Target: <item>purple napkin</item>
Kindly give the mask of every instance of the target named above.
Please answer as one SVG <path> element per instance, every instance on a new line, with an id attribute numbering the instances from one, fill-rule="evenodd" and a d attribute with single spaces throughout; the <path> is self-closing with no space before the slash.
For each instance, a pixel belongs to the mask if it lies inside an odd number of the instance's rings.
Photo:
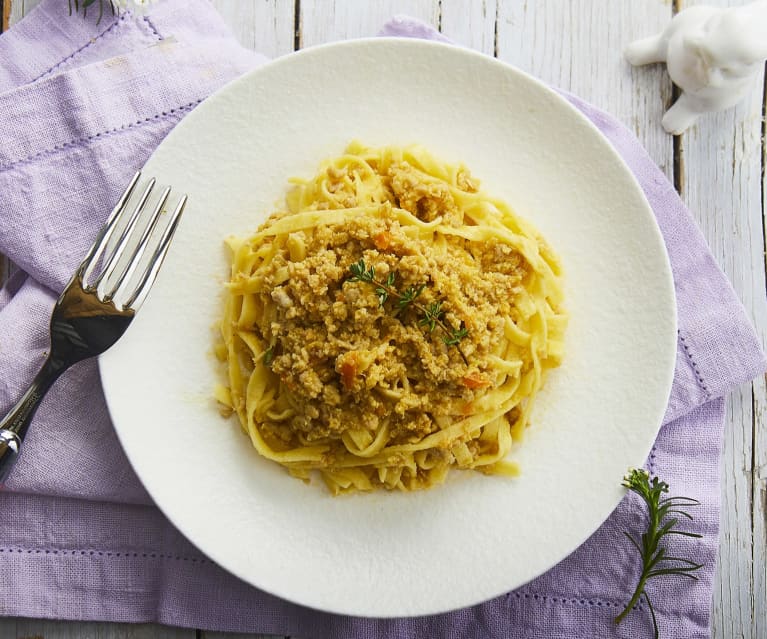
<path id="1" fill-rule="evenodd" d="M 598 531 L 567 559 L 526 586 L 478 606 L 438 616 L 388 620 L 343 617 L 302 608 L 245 585 L 212 563 L 187 542 L 152 504 L 126 460 L 110 425 L 95 361 L 73 367 L 51 391 L 30 430 L 24 453 L 0 498 L 0 615 L 160 623 L 207 629 L 285 634 L 302 637 L 519 637 L 572 638 L 652 636 L 649 615 L 643 603 L 617 628 L 612 620 L 626 602 L 638 574 L 637 555 L 620 532 L 641 530 L 644 512 L 637 499 L 628 496 Z M 144 17 L 124 13 L 118 18 L 69 17 L 63 0 L 44 0 L 26 19 L 0 38 L 0 113 L 4 114 L 0 150 L 0 250 L 22 268 L 0 293 L 0 412 L 11 406 L 39 367 L 48 346 L 47 320 L 54 300 L 105 218 L 104 202 L 112 202 L 170 129 L 212 91 L 265 59 L 238 47 L 207 0 L 165 0 Z M 648 468 L 670 483 L 673 491 L 702 501 L 689 528 L 705 535 L 701 541 L 679 543 L 687 557 L 706 564 L 698 582 L 659 578 L 649 585 L 665 637 L 709 637 L 711 593 L 718 536 L 720 447 L 724 412 L 723 395 L 765 370 L 764 356 L 743 309 L 674 190 L 629 131 L 607 115 L 572 97 L 567 97 L 599 127 L 636 174 L 657 216 L 672 262 L 678 302 L 679 332 L 676 375 L 665 422 L 648 461 Z M 384 34 L 441 39 L 431 27 L 400 17 L 385 25 Z"/>

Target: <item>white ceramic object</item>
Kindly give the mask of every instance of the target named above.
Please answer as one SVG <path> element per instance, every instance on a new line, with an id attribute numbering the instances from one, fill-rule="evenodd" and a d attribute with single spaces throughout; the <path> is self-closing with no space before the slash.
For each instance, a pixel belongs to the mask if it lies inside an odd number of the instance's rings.
<path id="1" fill-rule="evenodd" d="M 680 134 L 694 123 L 701 114 L 726 109 L 735 105 L 753 88 L 755 78 L 767 57 L 767 0 L 762 0 L 739 7 L 723 8 L 697 6 L 682 10 L 660 34 L 633 42 L 626 47 L 625 56 L 632 65 L 643 65 L 665 61 L 671 80 L 682 89 L 682 94 L 663 117 L 662 124 L 668 133 Z"/>
<path id="2" fill-rule="evenodd" d="M 311 607 L 354 615 L 399 616 L 435 613 L 474 604 L 523 584 L 567 556 L 599 526 L 625 493 L 620 484 L 627 467 L 643 464 L 661 423 L 673 376 L 676 336 L 675 299 L 668 260 L 655 219 L 635 179 L 597 129 L 572 106 L 540 82 L 500 62 L 462 48 L 414 40 L 376 39 L 352 41 L 309 49 L 274 62 L 230 84 L 193 111 L 171 133 L 148 162 L 145 171 L 189 194 L 189 203 L 170 254 L 149 299 L 124 338 L 100 360 L 103 383 L 114 424 L 128 456 L 153 499 L 177 527 L 207 555 L 240 578 L 274 594 Z M 501 197 L 536 224 L 560 254 L 565 265 L 567 306 L 571 314 L 564 365 L 552 373 L 538 404 L 525 443 L 514 453 L 523 473 L 517 480 L 456 471 L 441 488 L 408 494 L 379 492 L 332 498 L 320 482 L 307 486 L 256 454 L 234 419 L 222 420 L 211 396 L 218 369 L 212 354 L 213 326 L 220 315 L 221 288 L 229 270 L 222 240 L 228 235 L 251 233 L 284 195 L 288 176 L 312 176 L 320 160 L 339 154 L 353 137 L 372 145 L 420 143 L 445 160 L 466 162 L 487 192 Z"/>

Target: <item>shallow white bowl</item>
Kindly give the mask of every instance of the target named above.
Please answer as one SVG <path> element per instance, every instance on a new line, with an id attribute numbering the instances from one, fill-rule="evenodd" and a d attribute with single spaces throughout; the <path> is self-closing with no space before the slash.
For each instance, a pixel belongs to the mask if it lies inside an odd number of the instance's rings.
<path id="1" fill-rule="evenodd" d="M 628 467 L 642 465 L 656 435 L 667 401 L 674 368 L 676 320 L 674 293 L 668 260 L 655 219 L 632 174 L 595 127 L 565 100 L 528 75 L 470 50 L 415 40 L 376 39 L 352 41 L 306 50 L 273 62 L 228 85 L 185 118 L 154 153 L 145 171 L 189 194 L 189 204 L 168 259 L 150 297 L 124 338 L 100 360 L 103 382 L 112 418 L 126 453 L 150 494 L 169 519 L 208 556 L 242 579 L 273 594 L 315 608 L 354 615 L 399 616 L 436 613 L 480 602 L 525 583 L 567 556 L 596 529 L 622 498 L 621 478 Z M 466 163 L 486 192 L 503 198 L 538 227 L 563 258 L 570 323 L 563 366 L 551 374 L 522 447 L 514 453 L 524 472 L 515 480 L 458 471 L 439 489 L 408 494 L 375 493 L 332 498 L 320 483 L 308 487 L 256 454 L 234 419 L 223 421 L 211 396 L 217 373 L 212 353 L 213 327 L 221 312 L 220 292 L 228 269 L 222 240 L 228 235 L 251 233 L 284 195 L 289 176 L 312 176 L 320 160 L 338 154 L 354 138 L 371 145 L 420 143 L 446 161 Z"/>

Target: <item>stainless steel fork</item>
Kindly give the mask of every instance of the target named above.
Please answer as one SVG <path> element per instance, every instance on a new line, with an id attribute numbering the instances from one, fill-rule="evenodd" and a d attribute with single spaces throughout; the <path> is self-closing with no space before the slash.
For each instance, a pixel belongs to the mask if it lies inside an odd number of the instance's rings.
<path id="1" fill-rule="evenodd" d="M 145 213 L 156 182 L 154 178 L 144 187 L 134 207 L 128 205 L 140 179 L 140 171 L 135 176 L 119 200 L 89 251 L 55 305 L 50 322 L 51 345 L 47 359 L 23 396 L 0 422 L 0 488 L 12 469 L 33 416 L 45 394 L 64 371 L 77 362 L 103 353 L 123 335 L 154 281 L 165 256 L 187 200 L 186 195 L 181 196 L 170 217 L 162 214 L 171 192 L 170 187 L 164 189 L 148 217 Z M 112 240 L 116 230 L 122 228 L 119 239 Z M 166 218 L 162 229 L 161 218 Z M 151 243 L 152 252 L 146 252 Z"/>

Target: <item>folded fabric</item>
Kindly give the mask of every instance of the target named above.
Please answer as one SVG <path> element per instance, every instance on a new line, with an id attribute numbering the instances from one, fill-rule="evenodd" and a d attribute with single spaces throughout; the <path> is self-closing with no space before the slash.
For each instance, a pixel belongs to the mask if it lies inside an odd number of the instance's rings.
<path id="1" fill-rule="evenodd" d="M 643 509 L 629 496 L 588 541 L 563 562 L 524 587 L 478 606 L 433 617 L 385 620 L 345 617 L 309 610 L 268 595 L 233 578 L 194 549 L 155 508 L 125 458 L 110 424 L 95 362 L 83 362 L 63 376 L 38 412 L 21 458 L 0 499 L 0 582 L 4 587 L 0 614 L 55 618 L 148 621 L 208 629 L 285 634 L 302 637 L 642 637 L 651 635 L 650 618 L 643 603 L 617 628 L 612 620 L 626 602 L 639 570 L 635 551 L 622 540 L 621 530 L 641 530 Z M 128 13 L 102 20 L 69 18 L 62 0 L 46 0 L 0 41 L 0 111 L 5 115 L 0 152 L 0 250 L 23 269 L 0 293 L 0 411 L 10 406 L 37 370 L 48 347 L 47 322 L 56 293 L 62 288 L 107 213 L 103 203 L 112 202 L 170 129 L 203 99 L 227 81 L 263 62 L 262 58 L 237 46 L 207 0 L 165 0 L 144 17 Z M 679 328 L 676 375 L 665 422 L 647 465 L 667 480 L 675 491 L 703 501 L 690 528 L 705 535 L 701 541 L 686 545 L 685 555 L 706 564 L 699 582 L 658 580 L 650 586 L 665 636 L 708 637 L 712 581 L 718 539 L 719 463 L 725 393 L 765 369 L 764 357 L 744 311 L 709 252 L 698 229 L 671 186 L 630 133 L 610 117 L 571 96 L 567 97 L 599 127 L 635 173 L 656 215 L 670 255 L 677 293 Z M 385 26 L 388 35 L 442 38 L 428 26 L 402 17 Z"/>

